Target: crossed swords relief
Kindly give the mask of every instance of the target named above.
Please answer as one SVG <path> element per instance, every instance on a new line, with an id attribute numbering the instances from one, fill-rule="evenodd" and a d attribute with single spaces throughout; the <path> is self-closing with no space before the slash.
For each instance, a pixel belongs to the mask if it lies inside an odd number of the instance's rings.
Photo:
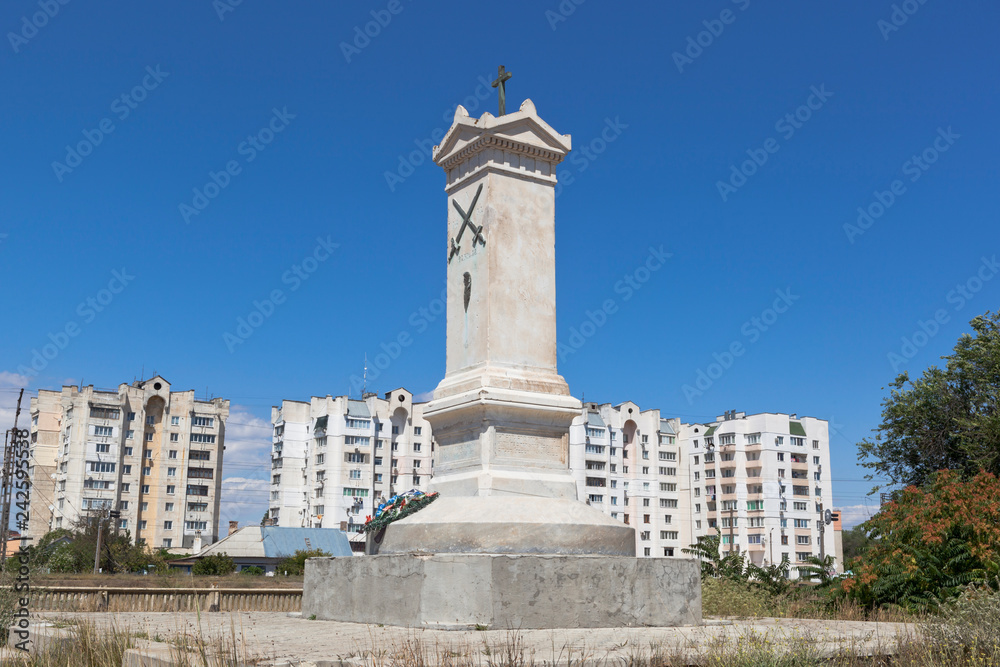
<path id="1" fill-rule="evenodd" d="M 462 224 L 456 238 L 451 239 L 450 252 L 448 259 L 449 264 L 452 259 L 460 250 L 460 244 L 465 227 L 468 226 L 474 235 L 472 243 L 474 249 L 477 241 L 481 242 L 485 247 L 485 239 L 482 234 L 483 226 L 477 227 L 471 220 L 471 216 L 474 210 L 479 197 L 483 188 L 483 184 L 480 184 L 471 203 L 468 213 L 466 213 L 454 199 L 452 201 L 453 205 L 462 217 Z"/>

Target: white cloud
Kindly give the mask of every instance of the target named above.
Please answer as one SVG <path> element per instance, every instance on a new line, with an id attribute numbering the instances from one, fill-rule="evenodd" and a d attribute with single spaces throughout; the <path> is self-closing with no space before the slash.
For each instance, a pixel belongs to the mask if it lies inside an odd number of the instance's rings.
<path id="1" fill-rule="evenodd" d="M 226 534 L 229 521 L 239 521 L 241 526 L 258 524 L 268 506 L 271 465 L 270 460 L 272 426 L 269 420 L 258 416 L 245 406 L 232 405 L 226 424 L 225 445 L 223 464 L 222 502 L 220 508 L 220 538 Z"/>
<path id="2" fill-rule="evenodd" d="M 29 381 L 29 377 L 8 371 L 0 371 L 0 388 L 27 388 Z"/>
<path id="3" fill-rule="evenodd" d="M 875 514 L 879 509 L 878 504 L 873 501 L 871 504 L 862 504 L 847 506 L 840 508 L 841 514 L 842 529 L 847 530 L 865 521 Z"/>
<path id="4" fill-rule="evenodd" d="M 413 403 L 420 403 L 427 402 L 433 399 L 433 390 L 430 391 L 414 394 L 413 399 Z"/>

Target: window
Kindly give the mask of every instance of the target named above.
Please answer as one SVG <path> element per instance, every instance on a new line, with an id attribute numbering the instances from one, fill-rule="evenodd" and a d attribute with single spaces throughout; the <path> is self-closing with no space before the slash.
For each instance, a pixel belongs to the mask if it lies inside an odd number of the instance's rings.
<path id="1" fill-rule="evenodd" d="M 188 478 L 213 479 L 214 471 L 210 468 L 188 468 Z"/>
<path id="2" fill-rule="evenodd" d="M 350 471 L 349 472 L 349 478 L 352 479 L 356 479 L 360 480 L 361 478 L 361 471 L 359 470 L 352 470 Z"/>
<path id="3" fill-rule="evenodd" d="M 677 487 L 676 483 L 660 483 L 660 490 L 666 492 L 677 492 Z"/>
<path id="4" fill-rule="evenodd" d="M 200 503 L 196 502 L 194 503 L 188 503 L 187 508 L 189 512 L 200 512 L 207 511 L 208 507 L 207 503 Z"/>
<path id="5" fill-rule="evenodd" d="M 207 521 L 185 521 L 185 530 L 192 531 L 202 531 L 207 530 Z"/>
<path id="6" fill-rule="evenodd" d="M 122 468 L 123 475 L 130 475 L 131 473 L 131 465 L 123 465 L 123 470 Z"/>
<path id="7" fill-rule="evenodd" d="M 140 505 L 141 511 L 145 512 L 146 511 L 148 510 L 148 502 L 142 502 Z"/>
<path id="8" fill-rule="evenodd" d="M 99 453 L 108 453 L 110 450 L 110 444 L 96 444 L 96 451 Z"/>
<path id="9" fill-rule="evenodd" d="M 413 443 L 413 451 L 416 452 L 420 452 L 421 450 L 421 443 L 417 442 Z"/>
<path id="10" fill-rule="evenodd" d="M 643 450 L 642 453 L 642 457 L 644 460 L 648 460 L 649 458 L 649 454 L 648 450 Z"/>
<path id="11" fill-rule="evenodd" d="M 391 431 L 392 434 L 395 435 L 399 434 L 399 428 L 397 425 L 393 425 Z"/>
<path id="12" fill-rule="evenodd" d="M 647 514 L 644 514 L 643 517 L 643 523 L 650 523 L 650 519 L 651 515 Z"/>
<path id="13" fill-rule="evenodd" d="M 375 481 L 378 482 L 382 482 L 382 474 L 380 473 L 376 473 L 375 476 Z"/>
<path id="14" fill-rule="evenodd" d="M 793 446 L 803 447 L 805 443 L 805 438 L 800 437 L 791 436 L 790 441 Z"/>
<path id="15" fill-rule="evenodd" d="M 109 426 L 94 426 L 94 435 L 101 437 L 109 437 L 113 435 L 113 428 Z"/>
<path id="16" fill-rule="evenodd" d="M 816 450 L 820 448 L 819 441 L 817 440 L 813 440 L 812 443 L 812 447 L 815 451 Z"/>
<path id="17" fill-rule="evenodd" d="M 649 467 L 647 466 L 642 466 L 642 474 L 644 475 L 648 475 L 649 473 Z"/>
<path id="18" fill-rule="evenodd" d="M 777 460 L 780 461 L 784 461 L 784 453 L 782 452 L 778 452 L 777 455 Z"/>
<path id="19" fill-rule="evenodd" d="M 661 469 L 665 471 L 665 472 L 661 473 L 667 476 L 676 476 L 676 468 L 674 467 L 667 467 Z"/>
<path id="20" fill-rule="evenodd" d="M 747 536 L 748 544 L 761 544 L 761 534 L 750 534 Z"/>
<path id="21" fill-rule="evenodd" d="M 169 441 L 172 442 L 179 442 L 179 435 L 176 433 L 170 433 L 169 436 Z"/>
<path id="22" fill-rule="evenodd" d="M 783 436 L 776 436 L 775 439 L 775 444 L 779 446 L 784 444 L 783 443 Z"/>
<path id="23" fill-rule="evenodd" d="M 127 416 L 128 421 L 134 421 L 136 416 L 136 412 L 129 412 L 128 411 Z"/>
<path id="24" fill-rule="evenodd" d="M 812 554 L 809 552 L 796 552 L 797 559 L 799 562 L 803 562 L 807 561 Z"/>
<path id="25" fill-rule="evenodd" d="M 807 511 L 807 503 L 803 502 L 795 501 L 793 504 L 793 509 L 796 511 Z"/>
<path id="26" fill-rule="evenodd" d="M 123 530 L 127 529 L 128 525 L 128 520 L 126 519 L 121 519 L 119 522 L 118 527 Z"/>
<path id="27" fill-rule="evenodd" d="M 672 547 L 664 547 L 663 552 L 664 550 L 664 556 L 667 557 L 673 557 L 674 555 L 674 548 Z"/>
<path id="28" fill-rule="evenodd" d="M 674 540 L 678 539 L 679 535 L 679 531 L 660 531 L 660 539 L 667 540 Z"/>
<path id="29" fill-rule="evenodd" d="M 145 423 L 148 425 L 154 425 L 155 423 L 154 416 L 152 415 L 147 415 Z"/>
<path id="30" fill-rule="evenodd" d="M 126 439 L 130 440 L 134 439 L 134 430 L 130 429 L 128 429 L 126 433 Z"/>
<path id="31" fill-rule="evenodd" d="M 145 475 L 150 475 L 151 473 L 151 467 L 147 466 L 142 468 L 142 474 Z"/>
<path id="32" fill-rule="evenodd" d="M 603 499 L 604 499 L 603 495 L 597 494 L 589 494 L 588 498 L 591 503 L 603 503 Z"/>
<path id="33" fill-rule="evenodd" d="M 721 434 L 719 437 L 720 445 L 731 445 L 735 444 L 735 434 Z"/>
<path id="34" fill-rule="evenodd" d="M 821 479 L 821 473 L 817 471 L 818 472 L 814 472 L 814 480 L 816 481 L 820 481 Z"/>
<path id="35" fill-rule="evenodd" d="M 811 542 L 811 537 L 807 535 L 796 535 L 796 545 L 809 545 Z"/>
<path id="36" fill-rule="evenodd" d="M 208 487 L 200 485 L 187 485 L 187 495 L 196 496 L 208 496 Z"/>
<path id="37" fill-rule="evenodd" d="M 368 497 L 369 493 L 368 489 L 362 489 L 345 487 L 343 490 L 343 496 L 360 497 Z"/>
<path id="38" fill-rule="evenodd" d="M 175 492 L 175 486 L 173 485 L 167 485 L 166 489 L 166 493 L 169 495 L 173 495 Z"/>
<path id="39" fill-rule="evenodd" d="M 383 462 L 381 457 L 375 457 L 374 464 L 376 466 L 381 466 Z"/>
<path id="40" fill-rule="evenodd" d="M 325 459 L 325 454 L 320 453 L 316 455 L 315 461 L 317 465 L 321 465 L 324 463 Z"/>
<path id="41" fill-rule="evenodd" d="M 130 490 L 130 484 L 128 483 L 125 483 L 121 484 L 121 489 L 122 493 L 128 493 Z M 127 501 L 122 501 L 126 502 L 127 505 Z"/>
<path id="42" fill-rule="evenodd" d="M 747 501 L 747 507 L 748 511 L 764 510 L 764 500 L 755 500 L 753 501 Z"/>
<path id="43" fill-rule="evenodd" d="M 787 545 L 789 544 L 787 535 L 782 535 L 781 538 L 781 544 L 783 545 Z"/>
<path id="44" fill-rule="evenodd" d="M 90 417 L 94 418 L 116 420 L 120 418 L 120 411 L 116 408 L 92 406 L 90 410 Z"/>
<path id="45" fill-rule="evenodd" d="M 369 446 L 370 442 L 370 437 L 366 436 L 345 436 L 345 445 L 352 446 Z M 394 447 L 395 449 L 395 442 Z"/>
<path id="46" fill-rule="evenodd" d="M 670 452 L 661 451 L 659 454 L 659 459 L 663 461 L 677 461 L 677 454 L 674 452 Z M 697 456 L 695 462 L 697 465 Z"/>
<path id="47" fill-rule="evenodd" d="M 672 522 L 672 515 L 664 515 L 664 523 L 667 524 L 671 524 Z"/>
<path id="48" fill-rule="evenodd" d="M 793 486 L 793 495 L 802 495 L 807 496 L 809 495 L 809 491 L 807 486 Z"/>
<path id="49" fill-rule="evenodd" d="M 764 517 L 748 517 L 748 527 L 755 528 L 760 528 L 764 527 Z"/>
<path id="50" fill-rule="evenodd" d="M 415 460 L 413 463 L 413 467 L 416 468 L 422 467 L 421 466 L 421 461 L 419 460 Z"/>
<path id="51" fill-rule="evenodd" d="M 91 479 L 86 479 L 84 482 L 84 489 L 108 489 L 112 488 L 112 482 L 108 481 L 95 480 Z"/>
<path id="52" fill-rule="evenodd" d="M 587 444 L 585 448 L 586 453 L 591 454 L 603 454 L 606 447 L 599 445 Z"/>
<path id="53" fill-rule="evenodd" d="M 163 528 L 165 530 L 172 530 L 172 521 L 164 521 Z"/>
<path id="54" fill-rule="evenodd" d="M 171 425 L 175 425 L 173 426 L 179 425 L 180 420 L 179 416 L 172 416 L 171 419 Z M 197 419 L 199 418 L 195 418 L 196 426 L 197 424 Z"/>
<path id="55" fill-rule="evenodd" d="M 192 421 L 193 425 L 195 426 L 210 427 L 214 426 L 214 418 L 210 417 L 205 417 L 195 416 Z M 178 422 L 171 422 L 176 424 Z"/>
<path id="56" fill-rule="evenodd" d="M 413 484 L 415 485 L 419 485 L 420 483 L 420 476 L 417 475 L 413 475 Z"/>
<path id="57" fill-rule="evenodd" d="M 777 472 L 778 473 L 777 475 L 779 479 L 781 479 L 785 478 L 785 469 L 783 468 L 779 468 Z"/>
<path id="58" fill-rule="evenodd" d="M 174 510 L 174 503 L 170 502 L 171 503 L 165 503 L 165 511 L 170 512 Z"/>
<path id="59" fill-rule="evenodd" d="M 415 436 L 416 435 L 421 435 L 422 433 L 422 427 L 418 426 L 415 426 L 413 430 Z"/>
<path id="60" fill-rule="evenodd" d="M 366 455 L 359 453 L 352 453 L 354 452 L 346 454 L 347 462 L 350 463 L 364 463 Z"/>
<path id="61" fill-rule="evenodd" d="M 746 434 L 745 439 L 746 437 L 746 444 L 753 445 L 760 444 L 760 440 L 761 434 L 759 433 L 755 433 L 751 434 Z"/>
<path id="62" fill-rule="evenodd" d="M 189 452 L 189 460 L 209 461 L 211 457 L 211 452 L 206 450 L 193 450 Z"/>
<path id="63" fill-rule="evenodd" d="M 145 435 L 145 441 L 150 442 L 153 440 L 153 436 L 154 436 L 153 432 L 146 432 Z"/>
<path id="64" fill-rule="evenodd" d="M 814 490 L 816 496 L 821 496 L 822 494 L 822 492 L 821 487 L 816 486 Z"/>
<path id="65" fill-rule="evenodd" d="M 89 472 L 105 473 L 103 472 L 114 473 L 116 469 L 116 463 L 105 462 L 89 461 L 87 463 Z"/>
<path id="66" fill-rule="evenodd" d="M 216 440 L 216 436 L 212 434 L 208 434 L 192 433 L 190 436 L 190 442 L 195 443 L 214 444 Z"/>
<path id="67" fill-rule="evenodd" d="M 146 524 L 147 524 L 146 520 L 142 520 L 141 522 L 140 520 L 140 528 L 141 530 L 145 530 L 146 528 Z"/>
<path id="68" fill-rule="evenodd" d="M 346 424 L 348 428 L 361 429 L 369 429 L 371 425 L 371 420 L 348 418 L 346 420 Z M 393 426 L 393 433 L 397 433 L 397 427 Z"/>
<path id="69" fill-rule="evenodd" d="M 674 499 L 666 499 L 660 498 L 660 508 L 678 508 L 678 501 Z"/>

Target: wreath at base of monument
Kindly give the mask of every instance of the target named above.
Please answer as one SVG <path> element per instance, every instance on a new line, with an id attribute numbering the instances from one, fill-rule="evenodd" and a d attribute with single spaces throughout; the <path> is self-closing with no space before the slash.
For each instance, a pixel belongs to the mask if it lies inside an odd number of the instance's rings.
<path id="1" fill-rule="evenodd" d="M 404 493 L 396 495 L 378 506 L 374 517 L 368 516 L 363 528 L 364 533 L 373 533 L 385 528 L 389 524 L 412 514 L 424 508 L 439 497 L 438 493 L 425 494 L 417 489 L 413 489 Z"/>

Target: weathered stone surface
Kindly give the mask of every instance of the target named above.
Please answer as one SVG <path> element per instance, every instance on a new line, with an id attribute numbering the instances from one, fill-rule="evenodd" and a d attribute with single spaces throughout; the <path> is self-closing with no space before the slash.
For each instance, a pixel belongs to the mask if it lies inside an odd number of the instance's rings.
<path id="1" fill-rule="evenodd" d="M 452 498 L 443 496 L 428 507 L 406 518 L 389 525 L 379 550 L 379 554 L 421 553 L 425 554 L 446 553 L 524 554 L 635 556 L 635 536 L 633 528 L 607 516 L 600 511 L 576 500 L 534 497 L 486 496 Z M 544 474 L 531 472 L 524 475 L 538 475 L 537 485 L 544 483 Z M 526 484 L 525 493 L 530 493 L 530 479 Z"/>
<path id="2" fill-rule="evenodd" d="M 307 560 L 302 614 L 320 619 L 431 628 L 458 629 L 479 625 L 494 628 L 516 627 L 525 629 L 695 625 L 701 622 L 700 568 L 697 561 L 673 559 L 637 559 L 633 557 L 444 554 L 436 555 L 384 555 L 360 558 L 319 558 Z"/>

